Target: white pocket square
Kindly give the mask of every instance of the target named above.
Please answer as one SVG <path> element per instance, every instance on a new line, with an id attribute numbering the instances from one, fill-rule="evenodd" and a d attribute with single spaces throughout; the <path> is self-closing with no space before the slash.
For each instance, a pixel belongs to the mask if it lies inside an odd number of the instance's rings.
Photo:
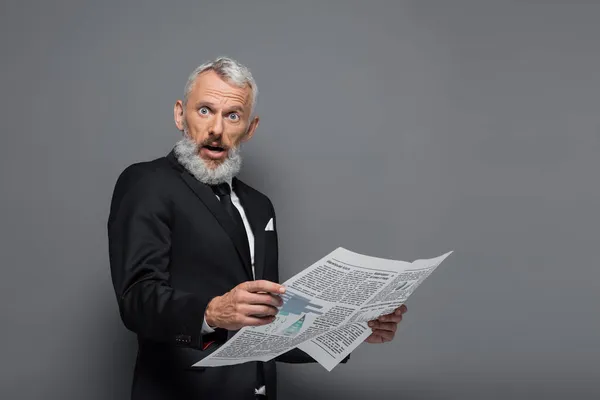
<path id="1" fill-rule="evenodd" d="M 271 218 L 267 224 L 265 228 L 265 231 L 274 231 L 273 220 L 273 218 Z"/>

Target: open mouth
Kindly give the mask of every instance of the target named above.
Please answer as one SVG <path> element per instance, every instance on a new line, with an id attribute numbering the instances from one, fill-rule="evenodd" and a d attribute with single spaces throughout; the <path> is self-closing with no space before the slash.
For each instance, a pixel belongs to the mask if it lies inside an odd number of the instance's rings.
<path id="1" fill-rule="evenodd" d="M 205 145 L 203 147 L 211 151 L 217 152 L 221 152 L 225 150 L 223 147 L 215 146 Z"/>
<path id="2" fill-rule="evenodd" d="M 226 148 L 220 146 L 204 145 L 201 150 L 201 154 L 211 159 L 222 159 L 226 154 Z"/>

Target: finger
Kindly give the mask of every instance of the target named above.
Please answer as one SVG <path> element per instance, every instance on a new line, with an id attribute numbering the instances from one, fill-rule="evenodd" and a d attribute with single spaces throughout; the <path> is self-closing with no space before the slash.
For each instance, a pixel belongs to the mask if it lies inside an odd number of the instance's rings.
<path id="1" fill-rule="evenodd" d="M 242 325 L 245 326 L 259 326 L 268 324 L 274 321 L 275 320 L 275 316 L 258 317 L 254 316 L 250 316 L 242 319 Z"/>
<path id="2" fill-rule="evenodd" d="M 266 293 L 262 294 L 247 292 L 243 299 L 243 301 L 249 304 L 263 304 L 270 305 L 274 307 L 280 307 L 283 303 L 282 299 L 277 295 L 270 294 Z"/>
<path id="3" fill-rule="evenodd" d="M 398 323 L 402 320 L 403 316 L 401 315 L 392 314 L 388 314 L 386 315 L 380 316 L 377 320 L 381 322 L 389 322 Z"/>
<path id="4" fill-rule="evenodd" d="M 266 305 L 252 305 L 248 304 L 240 307 L 240 312 L 247 316 L 276 316 L 279 310 L 275 307 L 270 306 Z"/>
<path id="5" fill-rule="evenodd" d="M 399 315 L 401 315 L 407 312 L 407 306 L 403 304 L 394 311 L 394 314 Z"/>
<path id="6" fill-rule="evenodd" d="M 392 322 L 390 322 L 386 323 L 386 322 L 373 321 L 369 323 L 369 327 L 373 328 L 371 329 L 383 330 L 392 332 L 396 332 L 397 328 L 397 324 Z"/>
<path id="7" fill-rule="evenodd" d="M 381 338 L 383 342 L 387 342 L 393 340 L 395 333 L 393 332 L 388 331 L 384 330 L 376 329 L 374 331 L 373 329 L 373 334 L 377 336 L 381 337 Z"/>
<path id="8" fill-rule="evenodd" d="M 370 333 L 372 334 L 366 338 L 365 341 L 365 342 L 370 343 L 382 343 L 382 339 L 377 335 L 374 334 L 374 333 Z"/>
<path id="9" fill-rule="evenodd" d="M 248 281 L 241 284 L 245 290 L 256 293 L 257 292 L 264 292 L 269 293 L 280 294 L 285 293 L 285 287 L 277 283 L 265 280 L 257 280 L 255 281 Z"/>

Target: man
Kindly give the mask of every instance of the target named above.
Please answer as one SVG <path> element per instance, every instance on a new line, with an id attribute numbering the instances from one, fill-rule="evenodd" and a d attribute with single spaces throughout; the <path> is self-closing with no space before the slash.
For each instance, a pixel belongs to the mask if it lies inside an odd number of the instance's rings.
<path id="1" fill-rule="evenodd" d="M 132 399 L 156 400 L 195 399 L 233 399 L 276 398 L 276 374 L 274 361 L 213 368 L 192 368 L 191 365 L 210 354 L 242 327 L 268 324 L 275 319 L 285 288 L 279 284 L 276 221 L 273 205 L 268 198 L 236 178 L 241 166 L 240 144 L 252 138 L 259 124 L 259 118 L 253 113 L 257 95 L 256 83 L 246 67 L 229 58 L 219 58 L 197 68 L 188 78 L 183 99 L 176 102 L 174 108 L 175 125 L 184 134 L 166 157 L 129 166 L 119 177 L 115 186 L 108 223 L 109 249 L 112 278 L 122 320 L 127 328 L 138 335 L 138 352 L 132 388 Z M 406 308 L 402 307 L 394 313 L 371 322 L 373 332 L 366 342 L 381 343 L 391 340 Z M 285 362 L 312 362 L 311 358 L 299 350 L 293 350 L 276 359 Z"/>

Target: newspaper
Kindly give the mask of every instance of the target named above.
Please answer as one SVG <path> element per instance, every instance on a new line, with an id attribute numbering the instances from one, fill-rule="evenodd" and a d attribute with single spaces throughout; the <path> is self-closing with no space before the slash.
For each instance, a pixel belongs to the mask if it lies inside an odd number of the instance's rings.
<path id="1" fill-rule="evenodd" d="M 330 371 L 368 337 L 373 332 L 367 325 L 368 321 L 390 313 L 403 304 L 416 289 L 441 263 L 452 251 L 435 258 L 417 260 L 412 263 L 366 256 L 340 247 L 285 282 L 286 292 L 281 295 L 283 301 L 275 320 L 270 324 L 254 327 L 244 327 L 216 351 L 192 366 L 208 367 L 230 365 L 254 361 L 268 361 L 297 347 L 308 354 L 326 369 Z"/>

